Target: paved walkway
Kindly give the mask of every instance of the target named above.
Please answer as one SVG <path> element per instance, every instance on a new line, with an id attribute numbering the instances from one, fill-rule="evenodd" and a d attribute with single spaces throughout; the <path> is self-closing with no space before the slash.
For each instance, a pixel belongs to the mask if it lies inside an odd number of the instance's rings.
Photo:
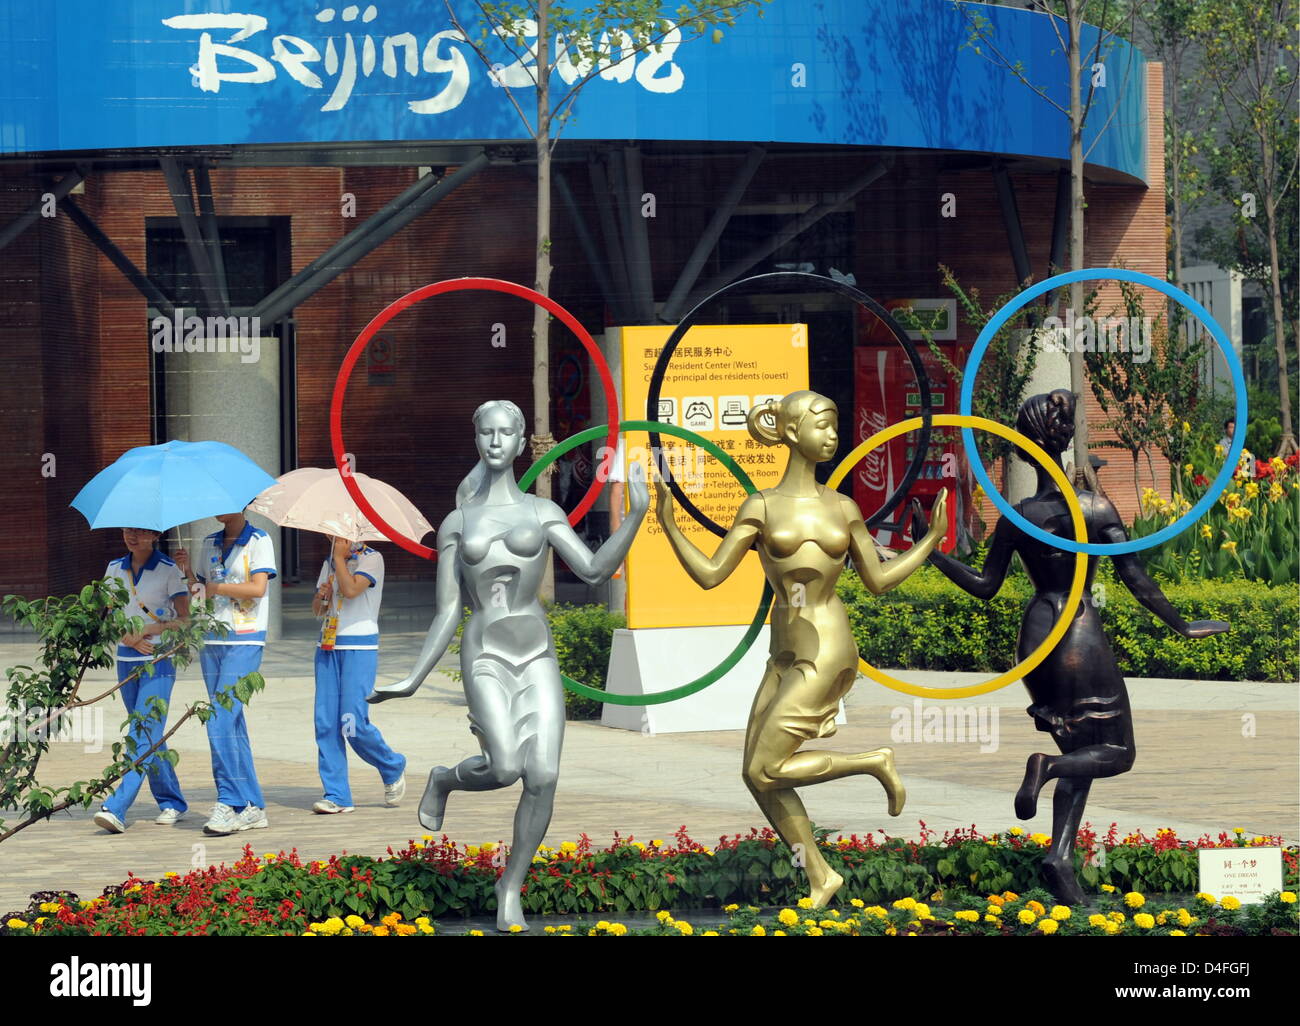
<path id="1" fill-rule="evenodd" d="M 23 905 L 34 890 L 62 888 L 91 896 L 133 871 L 142 878 L 234 859 L 247 842 L 259 853 L 296 847 L 305 859 L 342 851 L 377 854 L 423 833 L 413 813 L 429 767 L 477 754 L 459 685 L 438 673 L 415 697 L 372 707 L 372 716 L 394 747 L 410 756 L 408 798 L 400 809 L 383 808 L 381 783 L 371 769 L 350 756 L 356 812 L 332 817 L 312 815 L 311 804 L 321 796 L 313 732 L 310 615 L 286 592 L 286 638 L 269 646 L 263 666 L 268 686 L 247 711 L 257 767 L 268 802 L 269 828 L 223 838 L 206 837 L 200 829 L 215 798 L 204 729 L 192 719 L 171 742 L 180 755 L 178 772 L 192 812 L 172 828 L 152 824 L 156 809 L 145 788 L 128 816 L 128 832 L 110 836 L 92 825 L 88 811 L 62 815 L 0 844 L 0 914 Z M 1300 841 L 1300 704 L 1296 685 L 1130 679 L 1139 756 L 1127 775 L 1096 782 L 1087 818 L 1102 832 L 1114 820 L 1122 831 L 1171 827 L 1184 837 L 1234 828 Z M 882 831 L 915 838 L 921 820 L 939 833 L 960 826 L 995 832 L 1017 824 L 1010 802 L 1029 753 L 1043 749 L 1046 736 L 1033 730 L 1021 686 L 957 704 L 975 707 L 990 742 L 996 725 L 996 745 L 925 733 L 928 712 L 938 704 L 914 701 L 862 679 L 847 701 L 848 722 L 830 744 L 846 752 L 892 743 L 910 795 L 902 817 L 890 819 L 878 784 L 863 778 L 833 781 L 802 792 L 814 821 L 839 833 Z M 668 837 L 683 825 L 704 844 L 763 823 L 739 776 L 741 731 L 646 736 L 579 721 L 568 726 L 555 814 L 547 841 L 553 845 L 584 832 L 603 845 L 616 830 L 645 840 Z M 500 792 L 453 794 L 443 829 L 460 842 L 508 841 L 519 785 Z M 395 602 L 386 620 L 379 678 L 396 681 L 413 665 L 429 615 L 411 602 Z M 108 759 L 79 742 L 55 742 L 42 763 L 41 780 L 63 784 L 92 776 Z M 11 633 L 0 645 L 0 667 L 33 661 L 34 643 Z M 974 674 L 899 672 L 906 679 L 936 687 L 976 681 Z M 196 666 L 177 683 L 173 706 L 205 695 Z M 111 743 L 123 712 L 116 702 L 106 710 L 104 740 Z M 1029 830 L 1050 833 L 1050 802 L 1044 801 Z M 918 737 L 907 741 L 898 732 L 914 724 Z M 94 679 L 114 682 L 113 671 L 99 671 Z"/>

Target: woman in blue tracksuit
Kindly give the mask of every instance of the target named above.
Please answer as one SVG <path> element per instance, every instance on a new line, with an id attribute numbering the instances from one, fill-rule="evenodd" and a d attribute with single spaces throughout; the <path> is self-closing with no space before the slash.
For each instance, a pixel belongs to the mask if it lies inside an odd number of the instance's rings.
<path id="1" fill-rule="evenodd" d="M 332 550 L 319 575 L 312 611 L 323 620 L 315 661 L 315 730 L 318 747 L 318 767 L 325 794 L 312 808 L 321 815 L 354 811 L 349 782 L 345 738 L 359 757 L 378 770 L 384 788 L 385 806 L 397 806 L 405 792 L 405 757 L 395 752 L 384 740 L 378 728 L 370 722 L 365 697 L 375 685 L 378 663 L 379 632 L 378 619 L 384 576 L 384 561 L 378 551 L 343 538 L 332 538 Z"/>
<path id="2" fill-rule="evenodd" d="M 160 659 L 148 670 L 159 635 L 189 618 L 190 602 L 185 580 L 175 563 L 155 548 L 159 533 L 148 529 L 123 528 L 123 539 L 128 552 L 108 565 L 104 577 L 121 580 L 129 595 L 124 614 L 144 620 L 142 632 L 120 638 L 116 654 L 120 694 L 127 710 L 149 717 L 153 698 L 169 703 L 176 676 L 171 659 Z M 122 833 L 126 828 L 125 817 L 147 775 L 151 792 L 161 811 L 154 822 L 168 826 L 181 818 L 188 809 L 172 764 L 162 757 L 167 747 L 159 742 L 165 733 L 165 717 L 147 719 L 134 727 L 131 735 L 135 742 L 134 758 L 140 758 L 158 743 L 158 749 L 138 768 L 125 773 L 94 818 L 95 824 L 112 833 Z"/>

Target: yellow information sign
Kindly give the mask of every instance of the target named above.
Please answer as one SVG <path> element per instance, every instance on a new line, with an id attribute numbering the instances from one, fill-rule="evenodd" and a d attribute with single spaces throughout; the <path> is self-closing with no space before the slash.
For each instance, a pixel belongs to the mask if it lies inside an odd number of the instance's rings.
<path id="1" fill-rule="evenodd" d="M 658 419 L 694 430 L 728 452 L 746 470 L 757 489 L 774 487 L 785 470 L 786 448 L 761 446 L 746 431 L 746 415 L 755 404 L 808 387 L 807 328 L 803 324 L 771 325 L 693 326 L 675 350 L 660 393 Z M 716 589 L 705 592 L 683 570 L 658 525 L 652 492 L 651 507 L 626 559 L 628 626 L 632 628 L 732 625 L 750 623 L 762 592 L 764 578 L 757 554 L 751 551 L 731 577 Z M 726 469 L 700 448 L 660 435 L 669 469 L 693 504 L 719 524 L 729 527 L 746 493 Z M 622 409 L 626 418 L 644 419 L 651 373 L 672 328 L 659 326 L 622 328 Z M 702 527 L 678 507 L 677 522 L 691 542 L 711 556 L 721 539 Z M 632 434 L 624 444 L 624 474 L 635 459 L 649 471 L 648 437 Z"/>

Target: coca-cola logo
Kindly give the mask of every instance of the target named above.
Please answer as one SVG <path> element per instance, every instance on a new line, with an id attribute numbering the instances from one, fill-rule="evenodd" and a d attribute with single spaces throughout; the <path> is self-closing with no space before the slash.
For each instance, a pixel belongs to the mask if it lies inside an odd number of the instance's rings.
<path id="1" fill-rule="evenodd" d="M 858 473 L 859 480 L 866 487 L 873 490 L 884 490 L 887 465 L 887 451 L 885 446 L 878 446 L 866 455 L 861 464 Z M 883 411 L 862 409 L 859 415 L 859 440 L 865 440 L 886 427 L 886 419 Z"/>

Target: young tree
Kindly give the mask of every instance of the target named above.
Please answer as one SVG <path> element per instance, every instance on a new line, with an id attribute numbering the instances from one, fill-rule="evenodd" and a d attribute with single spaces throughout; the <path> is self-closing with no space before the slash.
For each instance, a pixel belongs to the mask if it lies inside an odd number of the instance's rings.
<path id="1" fill-rule="evenodd" d="M 1000 50 L 992 22 L 978 10 L 986 4 L 972 0 L 951 0 L 964 14 L 971 31 L 967 44 L 979 54 L 1009 72 L 1068 120 L 1071 185 L 1070 226 L 1070 269 L 1084 268 L 1084 162 L 1120 109 L 1115 105 L 1087 148 L 1084 144 L 1084 133 L 1097 91 L 1115 70 L 1106 68 L 1106 59 L 1114 49 L 1122 27 L 1131 36 L 1135 8 L 1126 0 L 1036 0 L 1031 8 L 1048 19 L 1063 56 L 1069 85 L 1069 99 L 1065 106 L 1056 100 L 1046 86 L 1032 81 L 1021 60 Z M 1095 491 L 1097 482 L 1089 460 L 1086 407 L 1082 400 L 1076 404 L 1074 459 L 1076 480 Z M 1081 398 L 1084 385 L 1084 354 L 1074 347 L 1070 354 L 1070 389 Z M 1084 283 L 1076 282 L 1070 285 L 1070 306 L 1078 313 L 1084 306 Z M 1091 47 L 1084 46 L 1084 25 L 1096 26 L 1096 33 Z M 1123 89 L 1133 68 L 1128 60 L 1117 85 Z"/>
<path id="2" fill-rule="evenodd" d="M 1267 255 L 1267 290 L 1270 294 L 1274 344 L 1276 350 L 1282 433 L 1278 454 L 1284 457 L 1298 450 L 1293 426 L 1288 367 L 1288 324 L 1283 301 L 1283 235 L 1286 216 L 1296 203 L 1298 164 L 1296 140 L 1297 61 L 1296 34 L 1300 10 L 1297 0 L 1214 0 L 1199 7 L 1192 21 L 1192 30 L 1205 51 L 1205 66 L 1216 96 L 1215 114 L 1224 124 L 1224 143 L 1210 155 L 1216 184 L 1237 210 L 1235 222 L 1245 237 L 1261 241 Z"/>
<path id="3" fill-rule="evenodd" d="M 682 0 L 667 14 L 662 0 L 610 0 L 573 6 L 549 0 L 472 0 L 479 17 L 478 31 L 470 32 L 459 22 L 451 0 L 443 0 L 454 26 L 480 59 L 509 100 L 524 129 L 533 142 L 537 165 L 535 290 L 548 296 L 551 274 L 551 159 L 581 90 L 599 76 L 614 78 L 642 53 L 709 34 L 715 43 L 722 39 L 722 25 L 731 26 L 747 8 L 760 8 L 768 0 Z M 539 307 L 533 314 L 533 369 L 534 422 L 531 443 L 533 457 L 538 458 L 556 444 L 550 433 L 549 314 Z M 515 59 L 509 74 L 491 55 L 490 46 L 503 46 Z M 537 480 L 537 494 L 549 498 L 551 491 L 549 470 Z M 553 595 L 553 577 L 549 567 L 541 592 L 546 599 Z M 532 102 L 515 94 L 533 89 Z"/>

